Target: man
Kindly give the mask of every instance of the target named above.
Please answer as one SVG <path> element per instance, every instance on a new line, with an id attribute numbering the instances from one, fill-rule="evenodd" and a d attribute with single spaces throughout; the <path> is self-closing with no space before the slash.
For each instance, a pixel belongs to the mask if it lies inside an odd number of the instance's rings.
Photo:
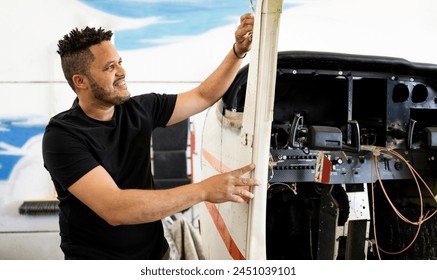
<path id="1" fill-rule="evenodd" d="M 88 27 L 82 30 L 74 29 L 58 43 L 62 66 L 66 80 L 78 96 L 71 108 L 53 117 L 46 128 L 43 140 L 43 156 L 45 168 L 49 171 L 58 194 L 60 213 L 59 221 L 60 225 L 61 247 L 66 259 L 161 259 L 168 249 L 163 233 L 161 219 L 203 201 L 215 203 L 230 202 L 242 202 L 254 196 L 243 186 L 256 186 L 258 181 L 241 177 L 254 169 L 253 163 L 234 171 L 214 176 L 200 182 L 166 190 L 154 190 L 150 164 L 150 141 L 152 130 L 157 127 L 172 125 L 206 109 L 222 97 L 232 82 L 241 65 L 241 60 L 250 49 L 254 18 L 249 13 L 240 17 L 240 24 L 235 32 L 235 43 L 219 67 L 199 86 L 189 91 L 174 95 L 150 93 L 131 97 L 127 88 L 122 60 L 111 42 L 112 32 Z"/>

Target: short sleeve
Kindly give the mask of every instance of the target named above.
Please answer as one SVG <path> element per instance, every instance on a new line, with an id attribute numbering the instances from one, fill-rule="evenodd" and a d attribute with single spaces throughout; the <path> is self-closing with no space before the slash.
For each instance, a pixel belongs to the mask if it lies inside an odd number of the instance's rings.
<path id="1" fill-rule="evenodd" d="M 48 170 L 52 177 L 53 181 L 60 185 L 65 190 L 89 171 L 99 165 L 86 146 L 83 142 L 67 131 L 57 126 L 49 125 L 46 129 L 42 142 L 44 166 Z"/>

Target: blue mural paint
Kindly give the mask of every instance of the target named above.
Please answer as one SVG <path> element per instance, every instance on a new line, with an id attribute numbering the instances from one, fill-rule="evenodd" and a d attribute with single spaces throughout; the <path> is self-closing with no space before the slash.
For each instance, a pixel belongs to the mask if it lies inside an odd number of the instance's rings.
<path id="1" fill-rule="evenodd" d="M 31 124 L 25 119 L 0 119 L 0 145 L 0 169 L 0 180 L 8 180 L 11 172 L 13 168 L 24 155 L 18 151 L 26 144 L 28 140 L 35 136 L 43 133 L 46 125 Z M 7 147 L 13 147 L 9 151 Z"/>
<path id="2" fill-rule="evenodd" d="M 173 0 L 152 1 L 100 0 L 80 0 L 85 4 L 109 14 L 131 18 L 145 18 L 158 17 L 159 21 L 154 24 L 137 29 L 118 31 L 115 43 L 118 50 L 128 50 L 144 48 L 165 44 L 167 38 L 174 36 L 192 36 L 201 34 L 209 30 L 232 23 L 236 23 L 240 15 L 251 12 L 248 0 L 181 0 L 177 1 Z M 284 4 L 283 8 L 294 6 L 293 4 Z"/>

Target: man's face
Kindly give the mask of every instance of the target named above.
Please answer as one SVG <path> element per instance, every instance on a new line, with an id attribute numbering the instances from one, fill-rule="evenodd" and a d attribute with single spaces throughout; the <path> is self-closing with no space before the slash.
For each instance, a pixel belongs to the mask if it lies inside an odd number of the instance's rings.
<path id="1" fill-rule="evenodd" d="M 124 102 L 130 98 L 130 94 L 127 88 L 125 77 L 126 72 L 122 66 L 122 61 L 117 52 L 113 44 L 108 41 L 103 41 L 102 43 L 89 47 L 95 58 L 94 61 L 90 64 L 89 73 L 87 76 L 92 93 L 97 101 L 102 103 L 105 105 L 117 105 Z"/>

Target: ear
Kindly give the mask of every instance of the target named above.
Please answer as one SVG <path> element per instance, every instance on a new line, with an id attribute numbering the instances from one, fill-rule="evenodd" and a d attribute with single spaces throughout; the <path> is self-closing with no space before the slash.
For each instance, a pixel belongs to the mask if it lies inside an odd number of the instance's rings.
<path id="1" fill-rule="evenodd" d="M 87 77 L 81 74 L 75 74 L 74 76 L 73 74 L 72 80 L 76 89 L 86 89 L 88 86 L 88 82 Z"/>

